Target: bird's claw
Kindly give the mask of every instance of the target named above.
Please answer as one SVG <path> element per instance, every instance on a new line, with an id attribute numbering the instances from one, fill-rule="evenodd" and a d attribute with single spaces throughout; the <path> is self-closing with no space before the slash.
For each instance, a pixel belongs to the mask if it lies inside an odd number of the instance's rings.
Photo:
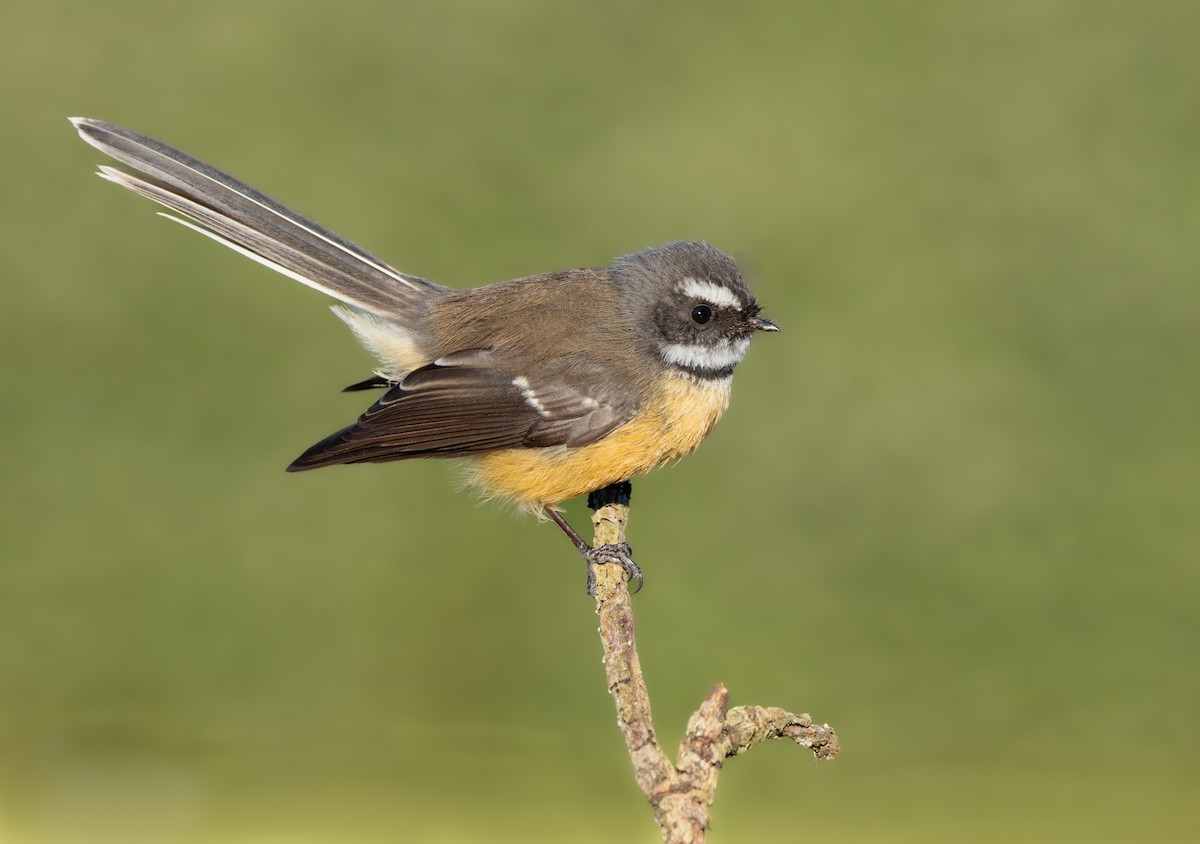
<path id="1" fill-rule="evenodd" d="M 587 591 L 590 596 L 596 597 L 596 578 L 595 567 L 599 565 L 611 564 L 620 566 L 626 575 L 626 582 L 635 584 L 630 590 L 633 595 L 642 589 L 643 575 L 641 569 L 632 559 L 632 550 L 628 544 L 620 543 L 591 548 L 583 552 L 587 563 Z"/>

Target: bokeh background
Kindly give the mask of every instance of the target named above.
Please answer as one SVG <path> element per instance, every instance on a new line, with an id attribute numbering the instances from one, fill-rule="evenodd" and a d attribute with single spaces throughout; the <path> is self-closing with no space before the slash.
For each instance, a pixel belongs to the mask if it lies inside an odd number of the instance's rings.
<path id="1" fill-rule="evenodd" d="M 727 765 L 715 802 L 712 842 L 1180 842 L 1200 840 L 1200 481 L 1197 462 L 1200 413 L 1200 6 L 1189 2 L 548 3 L 65 2 L 17 0 L 0 9 L 4 103 L 0 337 L 0 841 L 28 844 L 372 844 L 399 841 L 657 841 L 615 727 L 581 566 L 555 528 L 473 500 L 448 464 L 420 463 L 284 474 L 294 455 L 359 412 L 365 397 L 337 393 L 373 366 L 318 295 L 153 215 L 154 206 L 90 175 L 101 156 L 74 137 L 67 115 L 99 116 L 162 138 L 229 170 L 409 271 L 460 287 L 565 266 L 591 265 L 668 238 L 705 238 L 738 255 L 781 333 L 759 340 L 739 372 L 732 409 L 696 456 L 636 483 L 631 540 L 649 576 L 636 602 L 642 656 L 663 741 L 674 747 L 688 715 L 717 680 L 739 701 L 806 710 L 840 730 L 844 755 L 826 766 L 792 746 L 765 746 Z"/>

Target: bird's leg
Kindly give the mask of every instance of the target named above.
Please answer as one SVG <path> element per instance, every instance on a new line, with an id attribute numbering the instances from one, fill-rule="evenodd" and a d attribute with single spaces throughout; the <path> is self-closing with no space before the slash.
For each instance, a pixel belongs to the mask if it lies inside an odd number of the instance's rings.
<path id="1" fill-rule="evenodd" d="M 583 540 L 580 536 L 566 520 L 559 511 L 548 505 L 544 506 L 545 513 L 557 524 L 580 553 L 586 557 L 588 553 L 593 550 L 591 546 Z"/>
<path id="2" fill-rule="evenodd" d="M 588 595 L 595 595 L 595 579 L 594 566 L 605 564 L 615 564 L 620 566 L 626 574 L 627 581 L 634 583 L 633 593 L 640 591 L 643 583 L 643 576 L 640 568 L 632 559 L 632 551 L 627 542 L 594 548 L 584 541 L 559 512 L 547 505 L 544 511 L 563 531 L 587 562 L 588 572 Z M 609 504 L 628 504 L 631 496 L 631 484 L 627 481 L 622 481 L 592 492 L 588 495 L 588 507 L 594 511 Z"/>

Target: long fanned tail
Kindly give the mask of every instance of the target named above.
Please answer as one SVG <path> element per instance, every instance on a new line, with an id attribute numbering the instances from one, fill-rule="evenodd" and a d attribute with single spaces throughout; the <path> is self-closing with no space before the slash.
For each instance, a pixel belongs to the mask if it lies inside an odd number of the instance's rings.
<path id="1" fill-rule="evenodd" d="M 149 198 L 189 219 L 165 215 L 275 270 L 350 305 L 407 324 L 421 312 L 431 295 L 448 289 L 417 277 L 402 273 L 362 249 L 232 177 L 168 145 L 110 123 L 85 118 L 70 119 L 84 140 L 117 160 L 142 171 L 138 174 L 102 165 L 98 175 Z"/>

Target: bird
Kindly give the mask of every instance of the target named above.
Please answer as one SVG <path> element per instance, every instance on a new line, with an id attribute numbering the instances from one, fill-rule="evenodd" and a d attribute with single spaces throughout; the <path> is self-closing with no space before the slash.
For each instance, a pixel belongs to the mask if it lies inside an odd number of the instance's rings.
<path id="1" fill-rule="evenodd" d="M 333 310 L 380 364 L 372 376 L 345 389 L 384 391 L 356 420 L 306 449 L 287 469 L 294 472 L 341 464 L 376 463 L 418 458 L 466 458 L 470 482 L 487 496 L 507 500 L 554 521 L 590 563 L 616 560 L 640 589 L 643 577 L 626 546 L 604 556 L 584 542 L 559 512 L 562 502 L 621 483 L 691 453 L 705 438 L 729 405 L 732 375 L 756 333 L 777 331 L 779 326 L 760 315 L 760 308 L 734 258 L 704 241 L 675 241 L 618 257 L 607 267 L 559 270 L 458 290 L 397 270 L 361 248 L 218 169 L 158 140 L 101 120 L 69 118 L 82 139 L 132 170 L 100 165 L 97 175 L 167 207 L 165 216 L 338 301 Z M 589 565 L 589 592 L 595 578 Z"/>

